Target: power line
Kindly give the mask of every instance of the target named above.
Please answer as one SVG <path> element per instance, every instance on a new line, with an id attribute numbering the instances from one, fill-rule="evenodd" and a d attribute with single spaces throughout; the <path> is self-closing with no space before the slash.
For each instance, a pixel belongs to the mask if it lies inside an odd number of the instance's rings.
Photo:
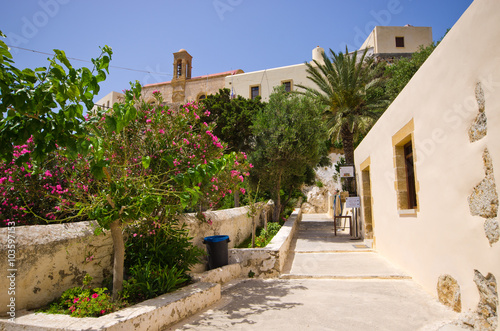
<path id="1" fill-rule="evenodd" d="M 174 76 L 171 74 L 154 72 L 145 70 L 141 70 L 137 69 L 123 67 L 110 65 L 109 67 L 124 70 L 132 71 L 151 74 L 157 75 L 168 76 Z M 25 48 L 16 46 L 6 45 L 9 47 L 32 52 L 51 56 L 55 56 L 55 54 Z M 89 63 L 93 63 L 90 61 L 71 57 L 67 57 L 67 59 L 83 62 Z"/>

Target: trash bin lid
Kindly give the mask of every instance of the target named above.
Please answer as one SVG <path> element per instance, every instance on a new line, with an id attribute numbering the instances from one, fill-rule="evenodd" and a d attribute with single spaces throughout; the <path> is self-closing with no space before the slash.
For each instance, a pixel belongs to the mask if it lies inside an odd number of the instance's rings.
<path id="1" fill-rule="evenodd" d="M 229 236 L 225 235 L 218 235 L 214 236 L 209 236 L 204 238 L 204 241 L 207 242 L 219 242 L 227 240 L 229 240 Z"/>

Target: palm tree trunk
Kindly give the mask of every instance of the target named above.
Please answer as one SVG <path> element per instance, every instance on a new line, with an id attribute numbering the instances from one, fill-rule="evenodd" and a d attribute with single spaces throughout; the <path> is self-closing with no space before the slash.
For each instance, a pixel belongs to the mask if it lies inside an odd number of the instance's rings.
<path id="1" fill-rule="evenodd" d="M 354 149 L 353 134 L 349 128 L 348 124 L 344 124 L 341 129 L 341 136 L 343 145 L 346 164 L 354 166 L 355 165 L 354 160 Z M 357 195 L 356 191 L 355 182 L 353 178 L 346 178 L 347 186 L 349 190 L 351 196 L 355 196 Z"/>
<path id="2" fill-rule="evenodd" d="M 341 136 L 343 145 L 346 164 L 350 165 L 354 165 L 354 151 L 353 134 L 349 128 L 348 124 L 344 124 L 341 129 Z"/>
<path id="3" fill-rule="evenodd" d="M 114 300 L 118 299 L 119 295 L 123 288 L 124 262 L 124 254 L 125 250 L 123 237 L 120 220 L 115 220 L 110 226 L 111 233 L 113 242 L 114 252 L 113 275 L 113 288 L 112 299 Z"/>

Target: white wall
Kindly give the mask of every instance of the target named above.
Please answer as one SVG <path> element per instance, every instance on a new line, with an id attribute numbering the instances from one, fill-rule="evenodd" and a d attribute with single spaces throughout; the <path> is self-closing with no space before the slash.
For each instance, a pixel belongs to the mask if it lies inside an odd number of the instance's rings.
<path id="1" fill-rule="evenodd" d="M 283 81 L 292 80 L 292 90 L 297 90 L 296 84 L 314 87 L 311 81 L 307 79 L 306 66 L 305 64 L 298 64 L 296 65 L 288 66 L 264 70 L 240 74 L 226 77 L 225 87 L 233 91 L 235 95 L 240 95 L 246 98 L 250 98 L 250 86 L 260 85 L 260 94 L 263 101 L 269 101 L 269 95 L 273 92 L 273 88 L 282 84 Z"/>
<path id="2" fill-rule="evenodd" d="M 462 296 L 462 310 L 475 309 L 479 299 L 478 291 L 473 280 L 475 268 L 485 276 L 490 273 L 500 278 L 500 241 L 490 246 L 483 227 L 485 218 L 471 215 L 468 199 L 474 188 L 485 176 L 483 161 L 483 151 L 487 148 L 492 158 L 495 179 L 498 185 L 500 176 L 500 49 L 500 27 L 498 21 L 500 2 L 496 0 L 476 0 L 465 13 L 355 151 L 357 173 L 361 174 L 360 164 L 370 157 L 370 167 L 373 220 L 376 250 L 406 270 L 431 293 L 436 295 L 436 284 L 440 275 L 449 274 L 459 282 Z M 395 186 L 394 156 L 392 136 L 412 119 L 414 120 L 414 140 L 419 211 L 413 216 L 402 216 L 398 214 Z M 475 94 L 475 87 L 478 82 L 482 83 L 485 95 L 488 132 L 486 137 L 473 143 L 469 141 L 468 130 L 479 112 Z"/>

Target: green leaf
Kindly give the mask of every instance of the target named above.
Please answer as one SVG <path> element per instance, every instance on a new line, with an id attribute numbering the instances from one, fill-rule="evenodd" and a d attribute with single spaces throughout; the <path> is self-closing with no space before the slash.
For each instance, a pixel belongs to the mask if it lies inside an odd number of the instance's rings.
<path id="1" fill-rule="evenodd" d="M 151 160 L 149 156 L 143 156 L 142 159 L 142 164 L 145 169 L 148 169 L 150 165 Z"/>
<path id="2" fill-rule="evenodd" d="M 66 56 L 65 52 L 61 50 L 56 49 L 52 50 L 55 52 L 56 56 L 56 58 L 68 68 L 70 68 L 72 67 Z"/>

